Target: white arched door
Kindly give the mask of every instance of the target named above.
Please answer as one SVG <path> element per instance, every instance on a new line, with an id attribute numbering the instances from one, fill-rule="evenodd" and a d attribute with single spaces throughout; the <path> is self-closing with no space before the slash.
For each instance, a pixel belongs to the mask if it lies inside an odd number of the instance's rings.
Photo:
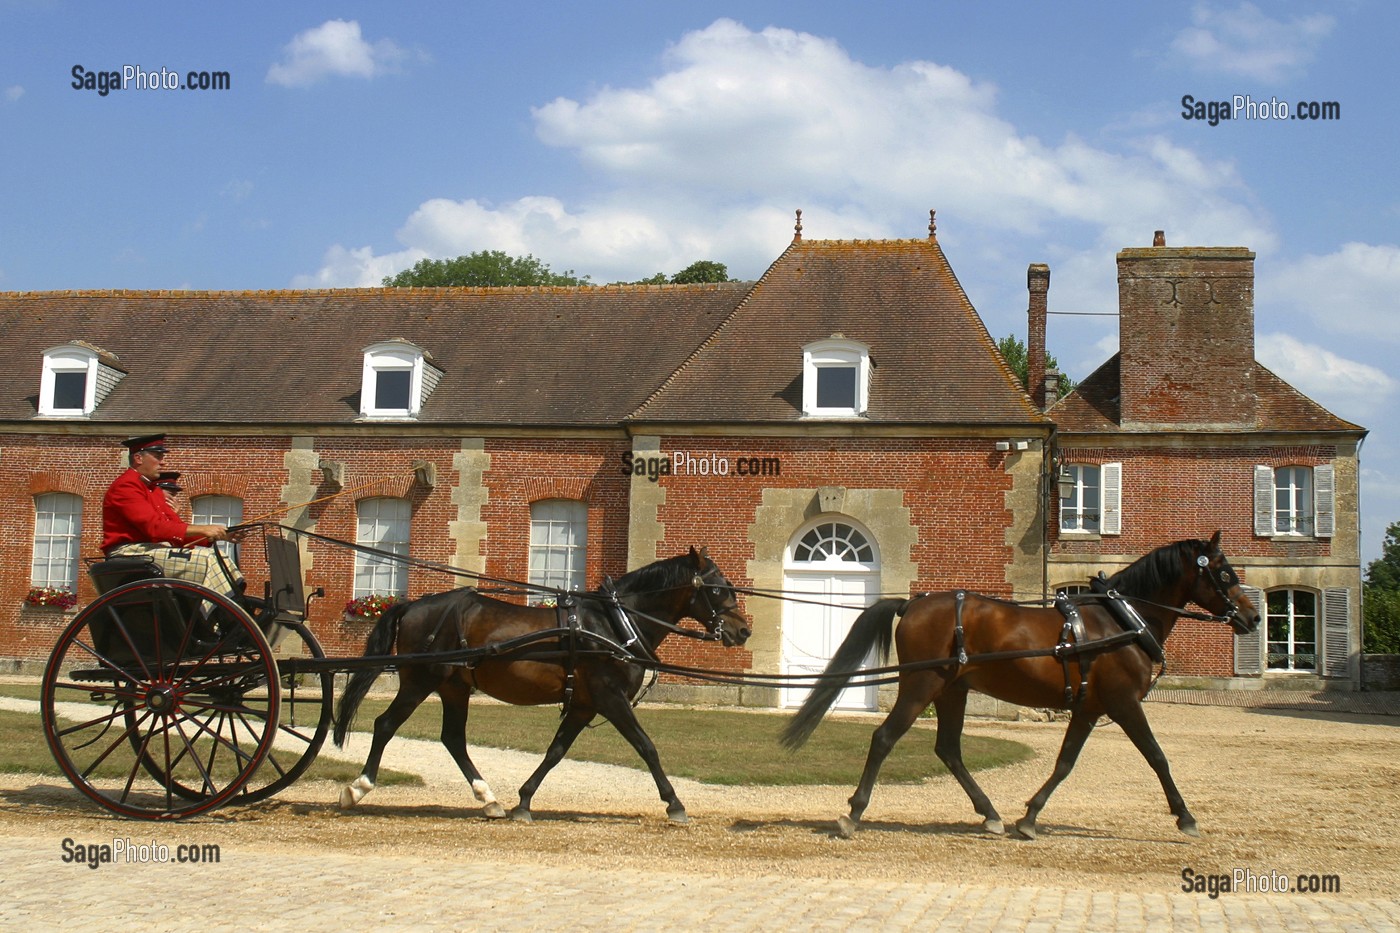
<path id="1" fill-rule="evenodd" d="M 782 671 L 793 675 L 821 673 L 843 640 L 857 615 L 875 599 L 879 591 L 879 557 L 873 540 L 851 522 L 840 518 L 823 518 L 796 535 L 787 555 L 784 587 L 794 598 L 784 602 Z M 857 686 L 844 689 L 834 705 L 843 709 L 872 710 L 876 708 L 876 687 Z M 800 705 L 811 690 L 806 686 L 784 687 L 782 701 L 788 707 Z"/>

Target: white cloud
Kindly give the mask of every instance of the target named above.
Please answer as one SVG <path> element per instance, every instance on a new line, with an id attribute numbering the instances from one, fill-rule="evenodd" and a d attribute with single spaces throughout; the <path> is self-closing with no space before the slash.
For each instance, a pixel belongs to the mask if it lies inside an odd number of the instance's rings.
<path id="1" fill-rule="evenodd" d="M 370 78 L 395 71 L 406 53 L 388 38 L 372 44 L 363 39 L 358 21 L 331 20 L 296 35 L 283 49 L 283 59 L 269 67 L 266 82 L 289 87 L 305 87 L 329 77 L 351 77 Z"/>
<path id="2" fill-rule="evenodd" d="M 682 37 L 667 53 L 664 72 L 641 87 L 602 89 L 585 100 L 557 99 L 534 110 L 538 138 L 546 144 L 568 149 L 603 176 L 605 193 L 584 204 L 531 195 L 495 207 L 472 201 L 425 201 L 397 232 L 404 249 L 439 257 L 485 248 L 528 253 L 602 281 L 673 271 L 698 258 L 716 258 L 746 277 L 759 275 L 791 236 L 793 208 L 802 208 L 809 238 L 920 236 L 928 207 L 939 209 L 941 238 L 973 256 L 1006 252 L 1020 261 L 1023 238 L 1041 250 L 1050 230 L 1081 249 L 1046 258 L 1102 267 L 1107 277 L 1094 292 L 1111 293 L 1112 266 L 1103 257 L 1128 243 L 1149 244 L 1152 230 L 1168 229 L 1173 243 L 1242 244 L 1268 250 L 1276 241 L 1266 219 L 1258 216 L 1232 163 L 1211 160 L 1158 136 L 1142 136 L 1112 150 L 1072 137 L 1051 144 L 1023 133 L 997 113 L 997 89 L 938 63 L 917 60 L 879 68 L 855 60 L 834 40 L 774 27 L 757 32 L 724 19 Z M 373 265 L 374 253 L 345 249 L 337 256 L 362 255 Z"/>
<path id="3" fill-rule="evenodd" d="M 932 206 L 1005 231 L 1027 233 L 1044 229 L 1047 222 L 1082 221 L 1098 225 L 1200 227 L 1205 237 L 1221 229 L 1259 226 L 1228 194 L 1242 185 L 1230 164 L 1208 162 L 1160 137 L 1143 138 L 1124 151 L 1113 153 L 1072 137 L 1054 146 L 1020 133 L 996 113 L 997 90 L 948 67 L 920 60 L 880 69 L 855 61 L 833 40 L 773 27 L 755 33 L 732 21 L 721 20 L 684 38 L 667 53 L 670 70 L 640 89 L 603 89 L 585 102 L 561 98 L 535 110 L 538 138 L 550 145 L 575 149 L 582 160 L 630 186 L 660 185 L 800 204 L 815 191 L 828 192 L 831 204 L 882 221 L 909 215 L 911 203 Z"/>
<path id="4" fill-rule="evenodd" d="M 1304 394 L 1316 400 L 1335 413 L 1351 420 L 1362 421 L 1389 403 L 1397 387 L 1397 381 L 1376 367 L 1340 356 L 1317 345 L 1306 343 L 1287 333 L 1259 334 L 1256 339 L 1256 357 L 1267 367 Z"/>
<path id="5" fill-rule="evenodd" d="M 570 212 L 557 198 L 531 196 L 493 208 L 474 200 L 433 199 L 419 206 L 396 234 L 405 249 L 377 255 L 369 247 L 350 249 L 337 245 L 328 250 L 322 268 L 313 275 L 294 278 L 293 287 L 370 286 L 424 258 L 447 258 L 481 250 L 500 250 L 515 255 L 534 254 L 557 272 L 572 270 L 598 283 L 641 278 L 659 271 L 673 273 L 699 258 L 714 258 L 733 263 L 736 256 L 763 265 L 777 257 L 774 245 L 791 236 L 793 217 L 783 211 L 761 207 L 714 216 L 712 225 L 667 225 L 667 216 L 694 217 L 701 205 L 649 204 L 630 199 L 627 204 L 600 202 Z"/>
<path id="6" fill-rule="evenodd" d="M 1233 9 L 1218 8 L 1206 3 L 1197 3 L 1192 14 L 1193 26 L 1182 30 L 1173 41 L 1172 49 L 1198 70 L 1236 75 L 1271 83 L 1281 81 L 1300 72 L 1313 58 L 1317 47 L 1330 33 L 1335 23 L 1334 17 L 1324 14 L 1296 16 L 1286 21 L 1271 18 L 1252 3 L 1244 2 Z"/>
<path id="7" fill-rule="evenodd" d="M 9 102 L 14 102 L 19 100 L 25 93 L 25 88 L 20 85 L 12 85 L 4 88 L 4 93 L 5 99 Z"/>
<path id="8" fill-rule="evenodd" d="M 337 244 L 328 249 L 323 259 L 323 266 L 315 274 L 294 276 L 291 287 L 300 289 L 380 286 L 383 278 L 411 266 L 427 255 L 415 251 L 375 256 L 369 246 L 350 250 Z"/>
<path id="9" fill-rule="evenodd" d="M 1400 294 L 1400 246 L 1350 242 L 1337 251 L 1323 256 L 1310 255 L 1290 263 L 1259 282 L 1260 300 L 1283 307 L 1311 318 L 1328 332 L 1360 336 L 1373 343 L 1394 344 L 1400 341 L 1400 329 L 1397 318 L 1396 296 Z"/>

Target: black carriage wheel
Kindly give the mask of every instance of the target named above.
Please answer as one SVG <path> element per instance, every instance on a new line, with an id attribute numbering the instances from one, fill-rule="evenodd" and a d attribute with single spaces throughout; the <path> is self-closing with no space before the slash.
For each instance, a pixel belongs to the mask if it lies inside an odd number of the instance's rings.
<path id="1" fill-rule="evenodd" d="M 245 612 L 226 597 L 192 583 L 170 579 L 140 580 L 105 593 L 76 616 L 58 640 L 43 677 L 41 709 L 46 739 L 60 768 L 80 792 L 118 815 L 142 819 L 180 818 L 211 810 L 234 798 L 256 771 L 273 743 L 281 704 L 275 660 L 263 634 Z"/>
<path id="2" fill-rule="evenodd" d="M 237 800 L 251 802 L 273 796 L 296 781 L 316 759 L 332 725 L 334 702 L 334 675 L 329 670 L 320 673 L 294 674 L 280 673 L 280 711 L 276 741 L 259 769 L 244 786 Z M 322 659 L 327 656 L 315 636 L 302 625 L 288 625 L 282 642 L 297 638 L 305 648 L 307 657 Z"/>

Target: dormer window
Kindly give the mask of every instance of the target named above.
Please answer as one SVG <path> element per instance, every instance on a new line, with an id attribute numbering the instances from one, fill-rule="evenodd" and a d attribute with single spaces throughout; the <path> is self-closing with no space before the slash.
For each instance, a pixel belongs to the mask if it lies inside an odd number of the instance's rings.
<path id="1" fill-rule="evenodd" d="M 40 416 L 59 417 L 86 417 L 96 409 L 125 374 L 116 364 L 116 357 L 86 343 L 76 341 L 46 350 L 43 356 L 38 412 Z"/>
<path id="2" fill-rule="evenodd" d="M 391 340 L 365 348 L 364 352 L 361 416 L 369 418 L 417 418 L 424 402 L 441 378 L 443 372 L 429 362 L 431 358 L 427 352 L 404 340 Z"/>
<path id="3" fill-rule="evenodd" d="M 868 394 L 870 374 L 869 347 L 834 334 L 830 339 L 815 342 L 803 347 L 803 415 L 811 417 L 856 417 L 864 415 L 868 407 Z"/>

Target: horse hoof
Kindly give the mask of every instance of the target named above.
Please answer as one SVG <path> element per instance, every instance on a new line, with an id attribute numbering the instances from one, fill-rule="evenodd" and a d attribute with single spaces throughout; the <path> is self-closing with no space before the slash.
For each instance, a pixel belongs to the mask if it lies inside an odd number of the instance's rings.
<path id="1" fill-rule="evenodd" d="M 510 817 L 513 821 L 525 823 L 533 823 L 533 817 L 529 810 L 518 807 L 510 811 Z"/>
<path id="2" fill-rule="evenodd" d="M 1192 837 L 1199 838 L 1201 834 L 1197 824 L 1193 819 L 1182 819 L 1178 821 L 1178 828 L 1184 834 Z"/>
<path id="3" fill-rule="evenodd" d="M 838 816 L 837 825 L 838 833 L 842 838 L 849 839 L 853 837 L 858 827 L 858 821 L 854 820 L 846 815 Z"/>
<path id="4" fill-rule="evenodd" d="M 668 810 L 667 814 L 667 818 L 670 823 L 679 825 L 688 824 L 689 820 L 686 812 L 683 808 L 676 810 Z"/>
<path id="5" fill-rule="evenodd" d="M 1029 840 L 1037 840 L 1037 829 L 1035 823 L 1027 820 L 1017 821 L 1016 828 L 1017 833 L 1023 838 Z"/>
<path id="6" fill-rule="evenodd" d="M 1004 824 L 1000 818 L 988 818 L 983 822 L 983 827 L 986 832 L 995 835 L 1000 836 L 1005 834 Z"/>
<path id="7" fill-rule="evenodd" d="M 339 799 L 339 809 L 348 809 L 354 806 L 368 794 L 376 786 L 362 775 L 353 782 L 342 789 Z"/>
<path id="8" fill-rule="evenodd" d="M 500 819 L 504 818 L 508 815 L 502 805 L 494 801 L 484 807 L 484 814 L 487 818 L 494 819 Z"/>

